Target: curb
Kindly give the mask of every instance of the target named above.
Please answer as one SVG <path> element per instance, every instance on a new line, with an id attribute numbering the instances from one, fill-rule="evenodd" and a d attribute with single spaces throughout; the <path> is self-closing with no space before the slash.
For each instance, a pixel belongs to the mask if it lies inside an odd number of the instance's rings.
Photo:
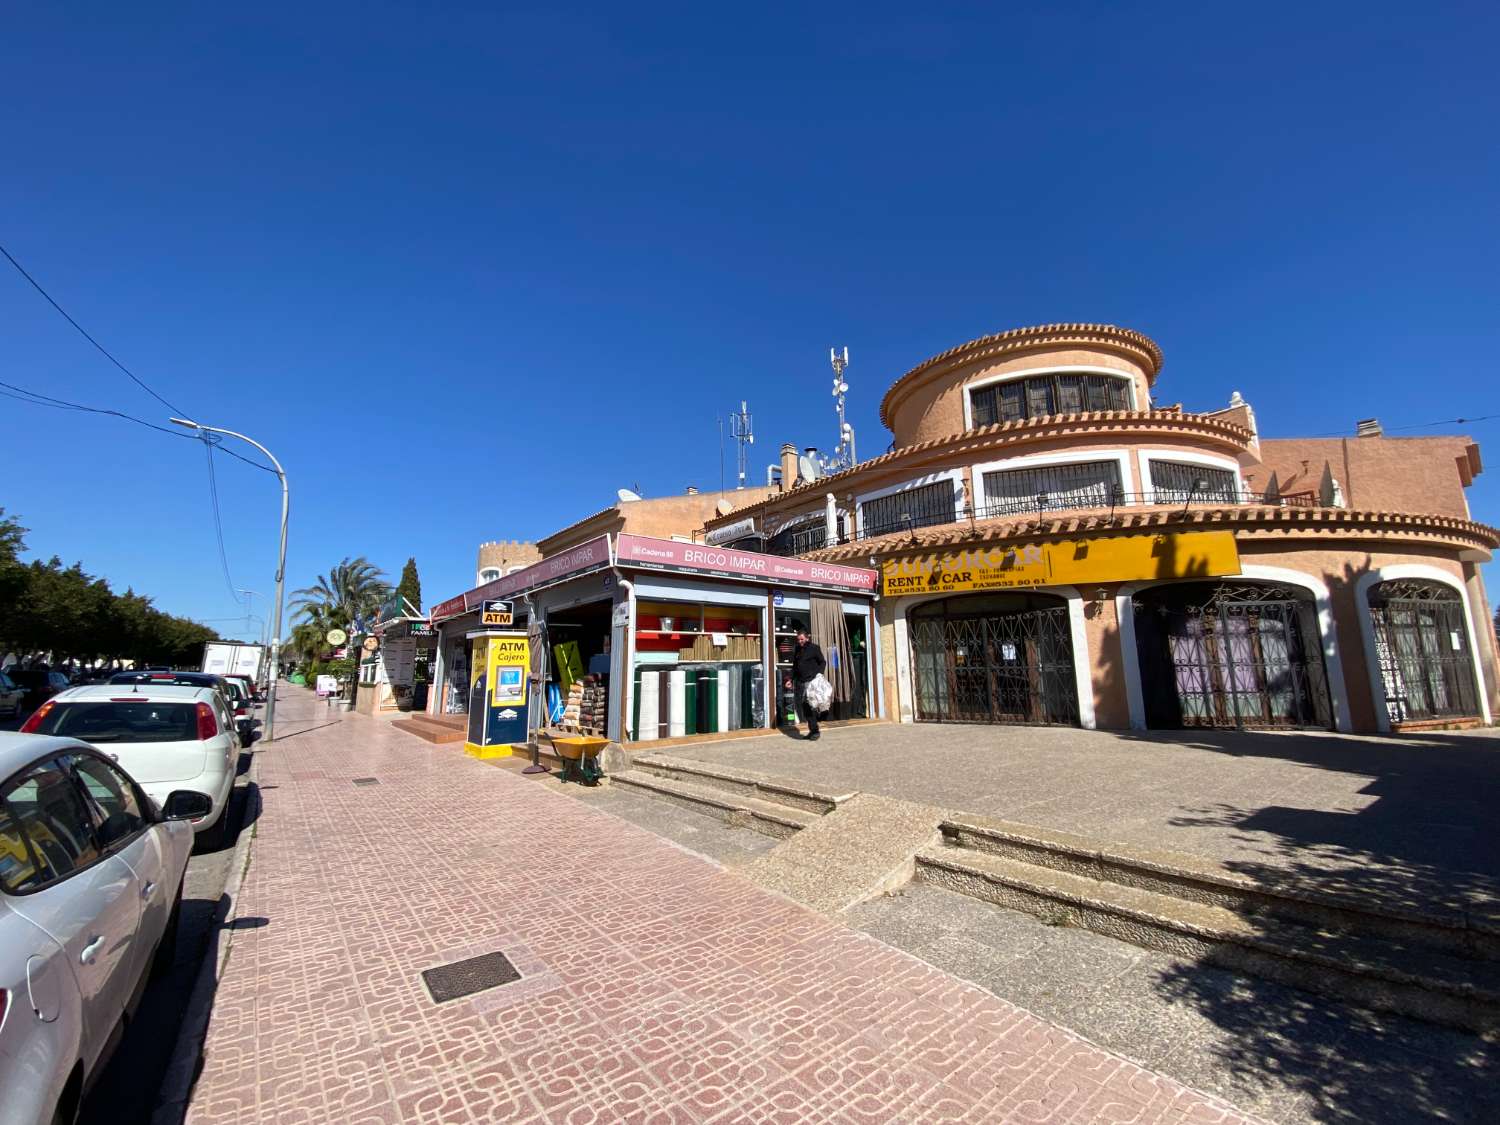
<path id="1" fill-rule="evenodd" d="M 215 957 L 206 951 L 187 1003 L 172 1057 L 164 1075 L 149 1125 L 179 1125 L 186 1117 L 212 1012 L 214 999 L 232 945 L 233 930 L 226 925 L 234 917 L 240 888 L 249 863 L 249 855 L 261 802 L 258 783 L 260 754 L 258 750 L 252 757 L 248 772 L 247 797 L 228 876 L 214 917 L 213 928 L 223 936 Z"/>

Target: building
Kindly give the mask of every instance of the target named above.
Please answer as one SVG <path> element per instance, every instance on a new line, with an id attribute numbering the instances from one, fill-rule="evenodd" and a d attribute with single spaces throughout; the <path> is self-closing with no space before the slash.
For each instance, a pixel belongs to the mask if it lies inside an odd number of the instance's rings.
<path id="1" fill-rule="evenodd" d="M 526 541 L 507 540 L 486 542 L 479 545 L 474 582 L 476 586 L 498 579 L 504 575 L 523 568 L 541 560 L 543 554 L 538 544 Z"/>
<path id="2" fill-rule="evenodd" d="M 1465 490 L 1482 468 L 1477 445 L 1463 437 L 1388 438 L 1372 420 L 1347 439 L 1263 439 L 1251 407 L 1236 392 L 1223 409 L 1197 413 L 1152 401 L 1163 352 L 1143 334 L 1108 325 L 1060 324 L 1013 330 L 973 340 L 927 360 L 896 380 L 883 398 L 880 416 L 895 438 L 890 452 L 823 479 L 800 481 L 793 446 L 782 455 L 781 490 L 705 522 L 705 542 L 879 569 L 880 692 L 893 719 L 1074 725 L 1106 728 L 1305 727 L 1368 732 L 1489 722 L 1497 701 L 1495 640 L 1478 565 L 1492 557 L 1500 532 L 1470 520 Z"/>
<path id="3" fill-rule="evenodd" d="M 470 744 L 481 745 L 484 724 L 475 718 L 481 707 L 497 707 L 496 718 L 514 722 L 514 708 L 500 707 L 489 684 L 499 681 L 480 662 L 495 635 L 526 631 L 536 692 L 528 701 L 531 730 L 555 718 L 572 683 L 590 676 L 590 724 L 611 740 L 635 743 L 696 734 L 773 728 L 786 716 L 790 699 L 786 679 L 794 630 L 800 625 L 821 628 L 838 654 L 836 718 L 865 718 L 883 713 L 875 667 L 875 571 L 857 565 L 815 562 L 701 543 L 705 522 L 774 494 L 774 486 L 732 492 L 623 500 L 538 541 L 542 559 L 432 606 L 430 616 L 439 636 L 437 690 L 428 700 L 433 717 L 469 714 Z M 483 621 L 485 605 L 496 606 L 506 625 L 491 630 Z"/>

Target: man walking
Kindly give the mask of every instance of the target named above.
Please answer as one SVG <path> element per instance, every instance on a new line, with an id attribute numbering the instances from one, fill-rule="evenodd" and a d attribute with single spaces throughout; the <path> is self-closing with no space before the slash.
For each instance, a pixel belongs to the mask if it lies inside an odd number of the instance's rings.
<path id="1" fill-rule="evenodd" d="M 806 685 L 826 669 L 826 660 L 821 648 L 811 640 L 806 629 L 799 628 L 796 635 L 796 646 L 792 658 L 797 714 L 808 723 L 807 741 L 820 739 L 818 711 L 807 703 L 805 696 Z"/>

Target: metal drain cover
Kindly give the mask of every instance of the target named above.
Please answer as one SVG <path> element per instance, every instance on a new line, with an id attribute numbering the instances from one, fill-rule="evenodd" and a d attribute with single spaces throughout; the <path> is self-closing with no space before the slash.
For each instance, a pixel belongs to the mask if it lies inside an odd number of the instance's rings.
<path id="1" fill-rule="evenodd" d="M 435 1003 L 443 1003 L 520 980 L 521 975 L 504 953 L 493 952 L 423 971 L 421 975 Z"/>
<path id="2" fill-rule="evenodd" d="M 378 778 L 371 777 L 352 778 L 352 783 L 357 786 L 364 786 L 377 785 L 380 783 Z"/>

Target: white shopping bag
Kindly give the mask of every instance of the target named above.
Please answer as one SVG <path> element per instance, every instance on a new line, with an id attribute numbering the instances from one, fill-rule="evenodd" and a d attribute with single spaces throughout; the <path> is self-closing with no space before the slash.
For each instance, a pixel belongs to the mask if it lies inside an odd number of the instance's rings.
<path id="1" fill-rule="evenodd" d="M 807 682 L 804 688 L 804 699 L 807 705 L 820 713 L 826 713 L 830 710 L 833 698 L 833 687 L 823 674 L 819 673 L 811 680 Z"/>

